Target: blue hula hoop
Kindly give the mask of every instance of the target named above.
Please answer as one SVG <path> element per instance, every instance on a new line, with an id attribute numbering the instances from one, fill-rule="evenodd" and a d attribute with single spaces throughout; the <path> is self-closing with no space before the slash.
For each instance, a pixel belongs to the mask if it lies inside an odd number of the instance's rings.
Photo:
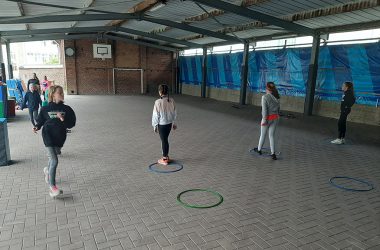
<path id="1" fill-rule="evenodd" d="M 153 163 L 149 165 L 149 170 L 153 172 L 162 173 L 166 174 L 171 173 L 177 172 L 183 169 L 183 165 L 178 163 L 172 163 L 167 165 L 170 166 L 177 166 L 177 169 L 171 170 L 158 170 L 153 167 L 158 164 L 157 162 L 155 163 Z"/>
<path id="2" fill-rule="evenodd" d="M 338 188 L 346 191 L 357 192 L 364 192 L 373 190 L 375 188 L 373 184 L 369 182 L 362 180 L 350 177 L 342 176 L 335 176 L 331 178 L 330 177 L 329 183 L 330 181 L 330 184 Z M 361 183 L 366 185 L 370 188 L 366 189 L 357 189 L 349 188 L 339 185 L 335 183 L 334 182 L 335 179 L 340 179 L 353 180 L 359 183 Z"/>

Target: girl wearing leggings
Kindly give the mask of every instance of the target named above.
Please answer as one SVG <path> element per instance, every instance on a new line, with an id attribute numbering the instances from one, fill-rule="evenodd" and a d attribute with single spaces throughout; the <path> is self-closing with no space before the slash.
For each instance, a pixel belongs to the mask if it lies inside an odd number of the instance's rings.
<path id="1" fill-rule="evenodd" d="M 266 85 L 266 94 L 262 96 L 262 114 L 261 129 L 261 133 L 259 143 L 257 148 L 253 148 L 255 152 L 261 155 L 262 153 L 262 148 L 264 144 L 266 135 L 269 130 L 269 137 L 271 153 L 272 160 L 277 160 L 275 152 L 275 134 L 277 125 L 279 121 L 280 101 L 279 102 L 280 97 L 278 91 L 275 86 L 274 82 L 268 82 Z"/>
<path id="2" fill-rule="evenodd" d="M 37 123 L 33 130 L 35 133 L 42 128 L 42 137 L 47 150 L 49 161 L 48 166 L 44 168 L 45 180 L 49 186 L 49 195 L 53 198 L 58 197 L 64 193 L 56 185 L 56 171 L 58 164 L 58 156 L 66 140 L 67 132 L 67 128 L 71 128 L 75 126 L 76 122 L 76 117 L 72 108 L 64 104 L 64 92 L 62 86 L 52 86 L 49 88 L 48 105 L 41 108 L 40 112 L 37 118 Z"/>
<path id="3" fill-rule="evenodd" d="M 159 85 L 159 91 L 160 99 L 156 100 L 154 105 L 152 119 L 152 124 L 155 133 L 159 133 L 161 141 L 162 147 L 162 151 L 163 157 L 158 160 L 158 163 L 164 165 L 168 165 L 170 161 L 169 156 L 169 145 L 168 138 L 172 128 L 174 130 L 178 127 L 175 123 L 176 117 L 176 110 L 175 103 L 173 99 L 169 97 L 169 89 L 168 85 Z"/>
<path id="4" fill-rule="evenodd" d="M 344 93 L 342 97 L 340 111 L 341 109 L 340 116 L 340 117 L 338 121 L 338 138 L 332 141 L 331 142 L 331 143 L 336 144 L 345 144 L 346 124 L 347 118 L 349 114 L 351 111 L 351 107 L 354 105 L 355 101 L 354 91 L 353 84 L 352 82 L 344 82 L 342 86 L 342 90 Z"/>

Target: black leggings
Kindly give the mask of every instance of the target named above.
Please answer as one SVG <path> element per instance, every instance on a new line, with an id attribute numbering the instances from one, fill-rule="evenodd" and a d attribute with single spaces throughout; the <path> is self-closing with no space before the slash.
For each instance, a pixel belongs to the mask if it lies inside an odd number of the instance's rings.
<path id="1" fill-rule="evenodd" d="M 158 125 L 158 129 L 162 144 L 162 147 L 163 157 L 168 157 L 169 151 L 169 145 L 168 138 L 171 131 L 172 125 L 173 124 L 168 124 L 166 125 Z"/>
<path id="2" fill-rule="evenodd" d="M 341 138 L 345 138 L 346 130 L 346 123 L 348 115 L 350 112 L 350 110 L 346 109 L 341 111 L 340 117 L 338 121 L 338 129 L 339 133 L 338 138 L 343 139 Z"/>

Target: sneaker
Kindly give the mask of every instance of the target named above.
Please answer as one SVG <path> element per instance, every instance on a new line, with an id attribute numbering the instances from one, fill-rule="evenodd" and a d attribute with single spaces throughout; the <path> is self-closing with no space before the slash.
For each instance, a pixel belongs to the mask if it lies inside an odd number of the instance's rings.
<path id="1" fill-rule="evenodd" d="M 168 160 L 164 158 L 160 158 L 158 161 L 159 164 L 164 165 L 168 165 Z"/>
<path id="2" fill-rule="evenodd" d="M 171 161 L 172 160 L 168 157 L 163 157 L 163 160 L 167 162 L 169 164 Z"/>
<path id="3" fill-rule="evenodd" d="M 257 150 L 259 149 L 257 148 L 252 149 L 255 151 L 253 152 L 259 153 L 257 154 L 262 155 L 262 151 L 261 150 Z"/>
<path id="4" fill-rule="evenodd" d="M 49 183 L 49 174 L 48 167 L 44 167 L 43 171 L 45 176 L 45 181 L 48 185 Z"/>
<path id="5" fill-rule="evenodd" d="M 338 138 L 330 142 L 333 144 L 335 144 L 340 145 L 344 143 L 342 139 Z"/>
<path id="6" fill-rule="evenodd" d="M 50 187 L 50 189 L 49 193 L 50 197 L 54 198 L 58 196 L 63 194 L 63 191 L 58 189 L 57 186 L 52 186 L 54 187 Z"/>
<path id="7" fill-rule="evenodd" d="M 273 160 L 277 160 L 276 154 L 271 154 L 271 156 Z"/>
<path id="8" fill-rule="evenodd" d="M 343 145 L 344 143 L 345 145 L 345 139 L 343 138 L 341 140 Z"/>

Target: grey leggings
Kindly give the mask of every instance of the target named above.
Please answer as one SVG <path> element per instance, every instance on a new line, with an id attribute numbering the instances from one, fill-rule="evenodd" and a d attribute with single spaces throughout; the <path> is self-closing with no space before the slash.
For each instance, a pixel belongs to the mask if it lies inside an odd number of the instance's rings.
<path id="1" fill-rule="evenodd" d="M 58 153 L 60 152 L 61 148 L 59 147 L 47 147 L 47 149 L 49 161 L 48 165 L 49 181 L 50 186 L 55 186 L 56 184 L 56 180 L 55 182 L 56 176 L 56 171 L 58 164 Z"/>
<path id="2" fill-rule="evenodd" d="M 262 148 L 265 142 L 267 132 L 269 131 L 269 140 L 270 144 L 271 154 L 275 154 L 275 135 L 277 124 L 278 126 L 279 119 L 275 119 L 277 120 L 268 121 L 267 125 L 265 126 L 261 126 L 261 133 L 259 142 L 258 147 L 259 152 Z"/>

